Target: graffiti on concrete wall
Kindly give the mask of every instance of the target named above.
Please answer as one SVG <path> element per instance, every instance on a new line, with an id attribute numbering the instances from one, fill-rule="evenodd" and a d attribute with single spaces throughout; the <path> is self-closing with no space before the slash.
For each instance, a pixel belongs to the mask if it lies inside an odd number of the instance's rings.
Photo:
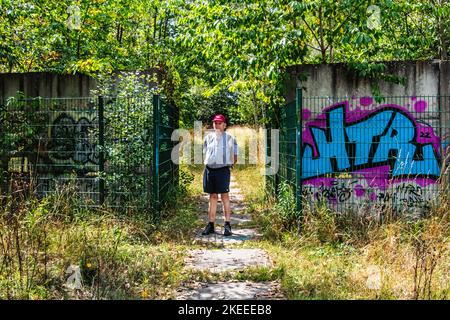
<path id="1" fill-rule="evenodd" d="M 403 204 L 409 206 L 421 206 L 427 203 L 432 197 L 431 189 L 440 175 L 441 141 L 434 128 L 425 121 L 423 116 L 414 116 L 410 109 L 417 115 L 423 114 L 427 108 L 427 102 L 413 98 L 413 105 L 406 107 L 395 104 L 384 104 L 373 107 L 373 98 L 363 97 L 356 106 L 351 105 L 348 100 L 326 107 L 316 117 L 312 117 L 312 110 L 304 109 L 302 114 L 305 125 L 302 135 L 302 173 L 303 195 L 313 197 L 318 200 L 325 200 L 336 204 L 348 202 L 375 201 L 385 202 L 390 201 L 396 204 Z"/>
<path id="2" fill-rule="evenodd" d="M 40 195 L 45 196 L 53 193 L 57 190 L 61 190 L 65 186 L 72 184 L 76 188 L 77 193 L 80 197 L 93 203 L 97 203 L 99 198 L 98 193 L 98 180 L 94 177 L 78 176 L 72 176 L 69 174 L 41 174 L 38 178 L 36 192 Z"/>
<path id="3" fill-rule="evenodd" d="M 62 163 L 98 164 L 99 159 L 98 140 L 95 130 L 96 113 L 86 113 L 73 115 L 67 112 L 58 114 L 52 123 L 50 133 L 50 146 L 49 150 L 50 158 L 53 162 Z"/>
<path id="4" fill-rule="evenodd" d="M 37 168 L 39 174 L 36 181 L 38 194 L 45 195 L 53 192 L 73 180 L 70 175 L 77 171 L 76 186 L 77 192 L 84 198 L 92 200 L 95 204 L 98 200 L 98 182 L 95 176 L 91 176 L 89 172 L 96 171 L 96 166 L 99 162 L 97 113 L 95 112 L 63 111 L 65 112 L 55 112 L 48 126 L 48 141 L 45 147 L 45 152 L 41 151 L 41 156 Z"/>

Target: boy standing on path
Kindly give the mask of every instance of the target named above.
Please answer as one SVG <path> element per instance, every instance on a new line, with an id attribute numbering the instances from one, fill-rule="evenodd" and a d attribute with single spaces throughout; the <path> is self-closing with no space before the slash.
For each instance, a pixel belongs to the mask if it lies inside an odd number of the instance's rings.
<path id="1" fill-rule="evenodd" d="M 203 191 L 210 194 L 208 214 L 209 223 L 201 234 L 207 235 L 215 232 L 214 225 L 216 217 L 216 213 L 218 200 L 218 194 L 220 194 L 223 206 L 225 223 L 224 228 L 224 235 L 228 236 L 232 235 L 230 222 L 231 218 L 231 211 L 229 194 L 230 176 L 230 167 L 236 163 L 237 159 L 237 143 L 235 138 L 225 132 L 226 126 L 226 120 L 225 116 L 221 114 L 216 114 L 213 119 L 213 124 L 214 132 L 208 134 L 205 138 L 203 146 L 204 164 L 206 165 L 203 177 Z"/>

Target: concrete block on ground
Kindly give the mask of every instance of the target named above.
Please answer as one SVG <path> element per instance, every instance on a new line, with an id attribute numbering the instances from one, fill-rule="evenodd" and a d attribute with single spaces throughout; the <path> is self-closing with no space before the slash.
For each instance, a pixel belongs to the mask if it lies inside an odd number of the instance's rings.
<path id="1" fill-rule="evenodd" d="M 243 243 L 244 241 L 253 240 L 262 236 L 256 229 L 239 229 L 233 228 L 232 224 L 232 236 L 224 236 L 223 233 L 224 229 L 220 226 L 215 226 L 216 233 L 205 236 L 201 235 L 202 230 L 198 232 L 194 240 L 198 242 L 221 246 L 239 244 Z"/>
<path id="2" fill-rule="evenodd" d="M 244 270 L 251 267 L 273 267 L 267 252 L 261 249 L 220 249 L 216 250 L 198 249 L 196 250 L 190 250 L 188 253 L 188 257 L 186 261 L 186 268 L 189 269 L 201 271 L 208 271 L 213 273 L 217 273 L 231 271 L 237 271 Z"/>
<path id="3" fill-rule="evenodd" d="M 201 283 L 194 289 L 184 289 L 177 297 L 178 300 L 263 300 L 261 299 L 268 300 L 282 299 L 284 298 L 280 291 L 280 285 L 276 282 L 254 282 L 247 281 L 243 282 L 229 282 L 207 283 Z"/>

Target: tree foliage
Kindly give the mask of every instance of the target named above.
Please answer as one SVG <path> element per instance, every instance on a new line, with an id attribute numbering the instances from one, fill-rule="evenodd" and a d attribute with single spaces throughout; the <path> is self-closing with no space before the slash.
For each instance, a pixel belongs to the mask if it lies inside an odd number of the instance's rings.
<path id="1" fill-rule="evenodd" d="M 171 94 L 189 121 L 203 113 L 202 109 L 215 99 L 230 98 L 224 105 L 234 106 L 236 121 L 263 122 L 269 109 L 280 105 L 283 80 L 283 68 L 300 63 L 322 63 L 345 62 L 361 72 L 369 74 L 382 67 L 374 64 L 380 61 L 428 59 L 447 59 L 449 54 L 450 20 L 450 0 L 335 0 L 308 0 L 300 1 L 278 0 L 203 0 L 195 1 L 167 0 L 87 0 L 67 1 L 45 0 L 26 1 L 22 0 L 0 0 L 0 72 L 49 71 L 63 73 L 78 72 L 93 75 L 120 70 L 140 70 L 152 68 L 162 69 L 173 89 Z M 68 29 L 68 20 L 75 18 L 69 8 L 78 5 L 80 28 Z"/>

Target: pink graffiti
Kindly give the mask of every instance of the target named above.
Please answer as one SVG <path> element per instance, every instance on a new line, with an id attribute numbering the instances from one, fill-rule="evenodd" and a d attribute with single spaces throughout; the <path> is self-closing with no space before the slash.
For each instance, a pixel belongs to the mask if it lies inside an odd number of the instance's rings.
<path id="1" fill-rule="evenodd" d="M 370 106 L 373 102 L 373 98 L 371 97 L 361 97 L 360 100 L 360 105 L 365 107 Z"/>
<path id="2" fill-rule="evenodd" d="M 311 127 L 327 128 L 327 112 L 339 106 L 345 106 L 346 124 L 350 124 L 364 120 L 381 109 L 386 108 L 394 108 L 406 114 L 413 123 L 416 129 L 416 142 L 423 145 L 431 144 L 437 156 L 441 157 L 441 140 L 435 133 L 432 127 L 425 123 L 419 121 L 413 116 L 409 110 L 401 106 L 393 104 L 385 104 L 371 110 L 362 110 L 358 108 L 351 110 L 348 100 L 331 105 L 325 108 L 321 114 L 306 122 L 305 127 L 302 133 L 302 143 L 311 146 L 313 157 L 319 157 L 317 147 L 311 132 Z M 390 179 L 390 167 L 387 165 L 357 170 L 350 173 L 353 178 L 361 177 L 365 180 L 369 188 L 375 188 L 381 190 L 385 190 L 392 185 L 408 181 L 414 182 L 422 187 L 425 187 L 436 182 L 434 178 L 421 178 L 423 177 L 412 178 Z M 327 187 L 333 186 L 338 177 L 319 177 L 305 180 L 302 184 L 313 186 L 317 188 L 322 186 Z M 418 100 L 414 105 L 416 112 L 424 112 L 427 107 L 426 101 Z M 365 195 L 366 191 L 362 185 L 356 185 L 353 189 L 357 197 L 361 197 Z M 372 97 L 361 97 L 360 102 L 361 106 L 367 107 L 373 103 Z M 369 196 L 372 201 L 376 200 L 376 194 L 372 192 Z M 410 98 L 414 101 L 416 97 Z"/>
<path id="3" fill-rule="evenodd" d="M 302 112 L 302 118 L 303 120 L 307 120 L 311 118 L 311 114 L 312 115 L 310 110 L 308 109 L 303 109 Z"/>
<path id="4" fill-rule="evenodd" d="M 420 100 L 414 103 L 414 109 L 417 113 L 421 113 L 425 111 L 427 107 L 427 102 L 423 100 Z"/>
<path id="5" fill-rule="evenodd" d="M 377 200 L 377 196 L 376 193 L 372 192 L 369 197 L 372 202 L 375 202 Z"/>
<path id="6" fill-rule="evenodd" d="M 365 194 L 365 190 L 363 186 L 361 185 L 356 185 L 354 188 L 355 195 L 358 197 L 363 197 Z"/>

